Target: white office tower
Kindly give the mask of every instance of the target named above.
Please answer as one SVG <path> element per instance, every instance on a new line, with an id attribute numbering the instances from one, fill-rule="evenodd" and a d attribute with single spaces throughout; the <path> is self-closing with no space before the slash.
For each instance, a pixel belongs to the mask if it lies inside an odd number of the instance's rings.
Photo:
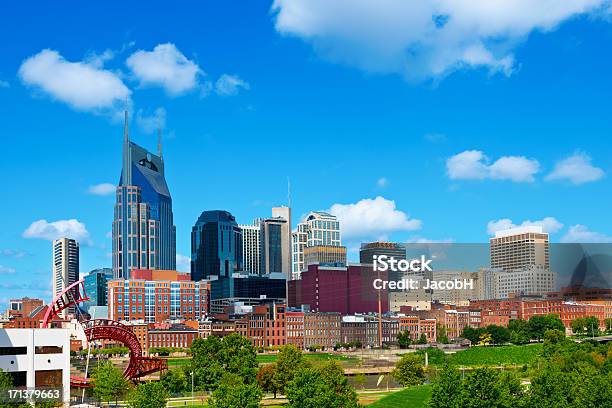
<path id="1" fill-rule="evenodd" d="M 542 226 L 524 226 L 500 231 L 496 232 L 495 237 L 490 238 L 490 256 L 491 268 L 507 270 L 518 270 L 533 266 L 540 267 L 546 269 L 550 269 L 549 256 L 549 235 L 543 231 Z"/>
<path id="2" fill-rule="evenodd" d="M 255 219 L 252 225 L 240 225 L 242 232 L 243 262 L 243 271 L 254 274 L 260 274 L 261 266 L 261 236 L 260 232 L 262 219 Z"/>
<path id="3" fill-rule="evenodd" d="M 543 231 L 542 226 L 526 226 L 496 232 L 495 237 L 490 239 L 490 256 L 491 268 L 495 270 L 494 275 L 494 297 L 500 299 L 523 295 L 544 295 L 555 290 L 556 284 L 556 275 L 550 270 L 549 249 L 549 235 Z"/>
<path id="4" fill-rule="evenodd" d="M 315 246 L 341 246 L 340 224 L 336 217 L 328 213 L 319 211 L 315 211 L 308 214 L 302 222 L 298 224 L 296 229 L 292 233 L 292 279 L 299 279 L 301 272 L 305 269 L 304 256 L 304 248 Z"/>
<path id="5" fill-rule="evenodd" d="M 59 294 L 72 284 L 78 281 L 79 277 L 79 245 L 76 240 L 68 238 L 61 238 L 53 241 L 53 263 L 52 267 L 53 275 L 53 298 Z M 69 313 L 74 314 L 75 308 L 71 306 L 68 310 Z M 65 309 L 59 314 L 62 318 L 66 317 Z"/>

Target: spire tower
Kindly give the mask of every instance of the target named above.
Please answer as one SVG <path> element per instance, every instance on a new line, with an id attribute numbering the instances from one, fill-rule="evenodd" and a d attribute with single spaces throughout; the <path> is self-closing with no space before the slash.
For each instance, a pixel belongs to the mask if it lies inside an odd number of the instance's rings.
<path id="1" fill-rule="evenodd" d="M 122 185 L 127 186 L 131 185 L 132 181 L 132 177 L 131 154 L 129 135 L 128 111 L 126 108 L 124 115 L 124 129 L 123 152 L 123 169 Z"/>

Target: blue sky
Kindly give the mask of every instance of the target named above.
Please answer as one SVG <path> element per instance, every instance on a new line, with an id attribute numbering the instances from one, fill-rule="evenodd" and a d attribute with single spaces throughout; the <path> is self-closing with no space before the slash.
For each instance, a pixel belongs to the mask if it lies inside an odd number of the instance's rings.
<path id="1" fill-rule="evenodd" d="M 99 184 L 118 182 L 121 162 L 122 123 L 118 118 L 127 98 L 131 116 L 131 135 L 136 142 L 155 150 L 154 124 L 162 118 L 168 183 L 173 194 L 178 253 L 188 257 L 190 228 L 202 210 L 227 209 L 243 224 L 270 213 L 270 207 L 286 203 L 287 177 L 291 178 L 294 220 L 311 210 L 330 209 L 343 219 L 345 242 L 354 256 L 359 241 L 381 238 L 405 241 L 441 240 L 459 242 L 486 242 L 492 231 L 527 222 L 543 224 L 554 241 L 611 241 L 612 220 L 609 216 L 612 119 L 610 96 L 612 92 L 612 19 L 608 0 L 555 0 L 486 8 L 475 3 L 437 1 L 422 7 L 396 1 L 372 2 L 281 0 L 275 2 L 207 2 L 196 7 L 170 9 L 166 3 L 151 2 L 144 6 L 114 2 L 97 5 L 16 2 L 0 6 L 0 126 L 4 193 L 0 205 L 0 301 L 23 295 L 50 297 L 51 238 L 63 231 L 82 240 L 81 272 L 110 265 L 110 232 L 114 197 Z"/>

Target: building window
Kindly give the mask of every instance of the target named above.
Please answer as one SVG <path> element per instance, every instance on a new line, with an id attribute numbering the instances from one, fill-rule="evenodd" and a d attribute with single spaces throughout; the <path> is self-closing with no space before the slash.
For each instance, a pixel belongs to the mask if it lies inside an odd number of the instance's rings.
<path id="1" fill-rule="evenodd" d="M 63 347 L 61 346 L 36 346 L 35 349 L 35 354 L 61 354 L 63 351 Z"/>
<path id="2" fill-rule="evenodd" d="M 27 347 L 0 347 L 0 356 L 22 355 L 26 355 L 27 353 Z"/>

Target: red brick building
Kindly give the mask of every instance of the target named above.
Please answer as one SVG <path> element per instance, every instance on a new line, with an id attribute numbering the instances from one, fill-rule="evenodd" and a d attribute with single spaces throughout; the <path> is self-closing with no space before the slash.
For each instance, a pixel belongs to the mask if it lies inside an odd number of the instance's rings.
<path id="1" fill-rule="evenodd" d="M 167 327 L 148 328 L 148 345 L 147 349 L 162 347 L 185 348 L 183 349 L 189 348 L 195 339 L 198 338 L 198 330 L 189 327 L 184 325 L 175 325 Z"/>
<path id="2" fill-rule="evenodd" d="M 336 312 L 346 315 L 358 313 L 379 313 L 379 294 L 383 314 L 389 310 L 387 291 L 374 289 L 373 282 L 379 276 L 374 273 L 371 265 L 352 265 L 345 267 L 333 267 L 314 264 L 308 266 L 308 270 L 301 272 L 301 280 L 288 281 L 288 301 L 290 307 L 299 307 L 307 304 L 312 312 Z M 380 279 L 387 280 L 387 272 L 380 272 Z"/>

